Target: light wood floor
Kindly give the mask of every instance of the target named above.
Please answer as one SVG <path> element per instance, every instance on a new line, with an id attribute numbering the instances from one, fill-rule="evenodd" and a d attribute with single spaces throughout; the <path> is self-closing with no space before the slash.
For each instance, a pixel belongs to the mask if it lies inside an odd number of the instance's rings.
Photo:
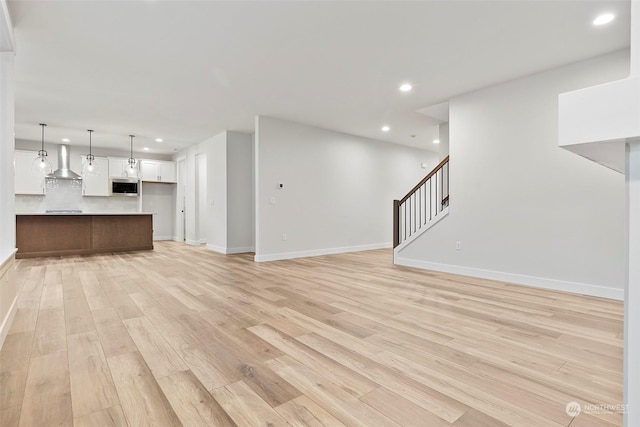
<path id="1" fill-rule="evenodd" d="M 613 411 L 585 411 L 571 419 L 564 408 L 571 400 L 583 405 L 621 404 L 622 396 L 622 304 L 618 302 L 392 266 L 390 251 L 386 250 L 268 263 L 254 263 L 249 255 L 226 256 L 173 242 L 156 243 L 156 251 L 133 254 L 20 260 L 17 275 L 22 285 L 18 311 L 0 355 L 0 426 L 237 426 L 455 426 L 459 427 L 542 426 L 621 426 L 621 415 Z"/>

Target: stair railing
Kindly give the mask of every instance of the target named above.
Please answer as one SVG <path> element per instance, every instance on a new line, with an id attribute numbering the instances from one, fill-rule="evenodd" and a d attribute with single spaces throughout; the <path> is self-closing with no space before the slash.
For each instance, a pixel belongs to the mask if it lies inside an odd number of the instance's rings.
<path id="1" fill-rule="evenodd" d="M 393 202 L 393 243 L 394 249 L 405 241 L 438 216 L 449 203 L 449 156 L 446 156 L 435 168 L 401 199 Z"/>

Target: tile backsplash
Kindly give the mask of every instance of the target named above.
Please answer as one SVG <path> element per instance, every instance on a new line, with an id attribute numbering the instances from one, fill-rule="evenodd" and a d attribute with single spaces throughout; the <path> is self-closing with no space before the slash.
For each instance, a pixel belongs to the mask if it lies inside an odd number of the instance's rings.
<path id="1" fill-rule="evenodd" d="M 78 180 L 50 179 L 46 179 L 46 196 L 18 195 L 15 196 L 15 211 L 18 213 L 28 213 L 32 212 L 39 213 L 49 210 L 81 210 L 84 212 L 93 213 L 112 212 L 116 213 L 129 212 L 139 212 L 140 206 L 138 197 L 91 197 L 82 195 L 82 181 Z"/>

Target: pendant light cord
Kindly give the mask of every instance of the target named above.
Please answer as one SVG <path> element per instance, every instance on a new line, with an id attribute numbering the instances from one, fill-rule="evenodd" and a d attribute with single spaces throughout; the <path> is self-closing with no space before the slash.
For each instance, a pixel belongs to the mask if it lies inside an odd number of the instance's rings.
<path id="1" fill-rule="evenodd" d="M 47 155 L 44 153 L 46 153 L 44 147 L 44 129 L 47 125 L 48 124 L 40 123 L 41 129 L 41 133 L 42 137 L 41 142 L 41 149 L 39 153 L 39 156 Z"/>

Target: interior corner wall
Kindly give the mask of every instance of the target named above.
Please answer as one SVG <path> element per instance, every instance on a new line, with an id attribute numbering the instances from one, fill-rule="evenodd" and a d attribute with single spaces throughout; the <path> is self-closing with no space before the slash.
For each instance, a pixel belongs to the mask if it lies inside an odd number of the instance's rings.
<path id="1" fill-rule="evenodd" d="M 449 123 L 444 123 L 439 125 L 439 139 L 440 143 L 438 149 L 439 159 L 442 160 L 449 155 Z"/>
<path id="2" fill-rule="evenodd" d="M 208 224 L 207 247 L 215 251 L 225 253 L 228 246 L 227 241 L 227 153 L 227 132 L 223 132 L 203 142 L 206 149 L 207 157 L 207 198 L 208 206 L 207 211 L 209 224 Z"/>
<path id="3" fill-rule="evenodd" d="M 0 52 L 0 59 L 0 264 L 14 252 L 15 245 L 14 170 L 14 107 L 13 68 L 15 52 Z"/>
<path id="4" fill-rule="evenodd" d="M 392 246 L 392 214 L 393 200 L 403 197 L 430 169 L 421 169 L 421 161 L 432 167 L 438 163 L 438 154 L 421 150 L 259 115 L 256 120 L 256 261 L 264 261 L 378 248 Z"/>
<path id="5" fill-rule="evenodd" d="M 557 146 L 558 94 L 626 77 L 629 71 L 629 51 L 621 51 L 459 96 L 450 100 L 450 198 L 449 215 L 397 254 L 395 263 L 599 296 L 622 299 L 625 279 L 624 254 L 624 176 L 562 149 Z M 456 250 L 456 242 L 460 242 L 462 250 Z"/>
<path id="6" fill-rule="evenodd" d="M 236 132 L 227 132 L 227 253 L 250 252 L 254 251 L 253 238 L 253 160 L 253 142 L 252 135 Z"/>

